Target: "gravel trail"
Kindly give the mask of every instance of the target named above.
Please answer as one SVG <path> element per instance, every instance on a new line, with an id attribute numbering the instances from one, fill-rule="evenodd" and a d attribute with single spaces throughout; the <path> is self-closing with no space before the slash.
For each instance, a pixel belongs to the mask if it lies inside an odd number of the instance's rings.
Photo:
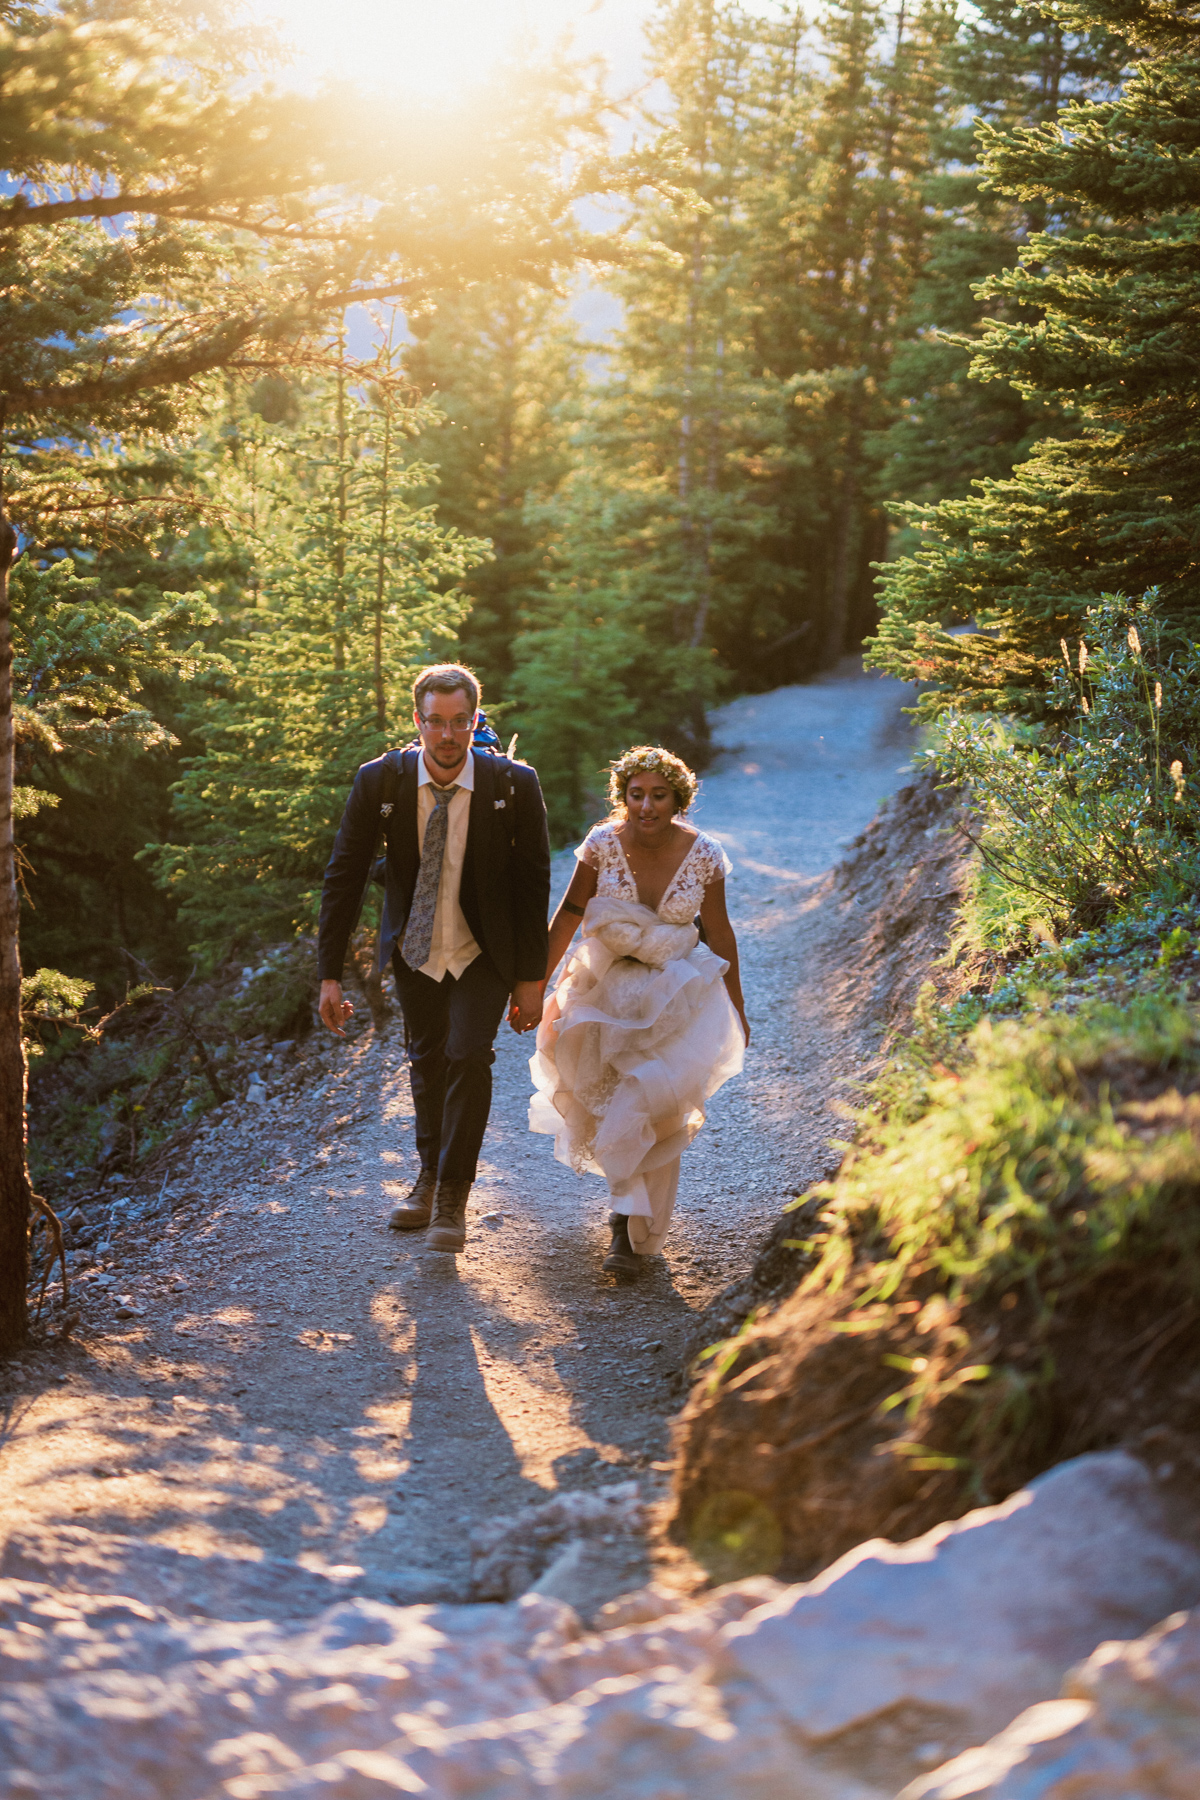
<path id="1" fill-rule="evenodd" d="M 672 1239 L 637 1283 L 617 1288 L 599 1269 L 607 1244 L 603 1184 L 555 1164 L 549 1140 L 526 1131 L 530 1043 L 501 1028 L 494 1103 L 464 1256 L 454 1260 L 385 1230 L 387 1212 L 416 1172 L 400 1026 L 305 1051 L 265 1107 L 241 1106 L 212 1126 L 170 1174 L 171 1219 L 152 1236 L 133 1225 L 114 1237 L 112 1255 L 80 1277 L 81 1319 L 68 1343 L 39 1346 L 0 1374 L 3 1574 L 53 1563 L 63 1526 L 120 1534 L 204 1556 L 281 1557 L 398 1600 L 465 1597 L 471 1590 L 471 1535 L 489 1522 L 572 1489 L 584 1493 L 636 1477 L 646 1499 L 662 1489 L 682 1348 L 714 1294 L 746 1271 L 781 1202 L 821 1172 L 836 1122 L 829 1103 L 855 1061 L 805 984 L 805 939 L 822 875 L 907 772 L 906 690 L 848 661 L 819 681 L 737 701 L 714 716 L 715 740 L 726 748 L 706 775 L 694 819 L 723 842 L 736 866 L 728 888 L 754 1037 L 744 1075 L 715 1098 L 706 1129 L 685 1157 Z M 646 1579 L 646 1540 L 616 1522 L 546 1588 L 587 1608 Z M 556 898 L 574 866 L 569 851 L 555 859 Z"/>

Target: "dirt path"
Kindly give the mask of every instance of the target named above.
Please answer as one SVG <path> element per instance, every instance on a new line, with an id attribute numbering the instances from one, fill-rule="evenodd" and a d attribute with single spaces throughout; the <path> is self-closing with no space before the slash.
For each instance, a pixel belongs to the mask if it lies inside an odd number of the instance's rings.
<path id="1" fill-rule="evenodd" d="M 666 1253 L 634 1286 L 617 1288 L 599 1270 L 607 1239 L 602 1182 L 577 1178 L 552 1160 L 550 1140 L 526 1132 L 529 1044 L 503 1030 L 496 1066 L 496 1094 L 465 1255 L 455 1260 L 385 1230 L 386 1212 L 416 1171 L 399 1025 L 340 1046 L 314 1044 L 285 1068 L 265 1069 L 272 1098 L 226 1108 L 170 1176 L 162 1214 L 138 1225 L 138 1195 L 106 1253 L 77 1278 L 82 1317 L 69 1343 L 43 1345 L 0 1374 L 3 1573 L 53 1564 L 65 1525 L 121 1534 L 204 1555 L 284 1557 L 398 1601 L 465 1597 L 471 1590 L 471 1533 L 567 1490 L 582 1496 L 636 1476 L 645 1497 L 661 1488 L 683 1348 L 698 1314 L 725 1284 L 743 1274 L 782 1201 L 821 1171 L 834 1121 L 827 1103 L 856 1056 L 804 991 L 807 918 L 821 874 L 904 776 L 909 738 L 899 711 L 905 691 L 846 664 L 824 680 L 733 703 L 715 718 L 716 740 L 729 747 L 706 777 L 695 819 L 724 842 L 736 866 L 729 888 L 754 1036 L 744 1077 L 717 1096 L 707 1129 L 685 1158 L 675 1229 Z M 587 1609 L 645 1580 L 645 1542 L 620 1494 L 583 1560 L 555 1571 L 547 1587 Z M 554 1556 L 554 1507 L 500 1543 L 483 1597 L 515 1593 Z M 569 853 L 556 862 L 556 894 L 572 867 Z"/>

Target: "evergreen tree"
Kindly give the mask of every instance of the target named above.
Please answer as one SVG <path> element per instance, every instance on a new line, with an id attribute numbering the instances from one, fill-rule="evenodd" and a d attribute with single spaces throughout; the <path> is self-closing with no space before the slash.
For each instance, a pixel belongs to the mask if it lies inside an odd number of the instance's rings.
<path id="1" fill-rule="evenodd" d="M 97 445 L 170 430 L 187 414 L 191 388 L 207 371 L 236 366 L 261 374 L 317 352 L 329 319 L 353 301 L 404 293 L 408 305 L 457 283 L 504 272 L 535 280 L 598 250 L 575 211 L 581 196 L 668 180 L 665 162 L 653 151 L 615 160 L 594 152 L 601 141 L 604 100 L 565 64 L 515 89 L 456 117 L 405 113 L 342 91 L 300 97 L 245 83 L 245 41 L 226 31 L 222 0 L 205 7 L 212 29 L 197 37 L 189 0 L 129 0 L 125 18 L 115 19 L 105 0 L 57 0 L 47 7 L 15 0 L 0 12 L 0 161 L 9 195 L 0 205 L 0 326 L 6 350 L 0 377 L 0 1064 L 0 1351 L 23 1337 L 30 1190 L 25 1161 L 25 1070 L 20 1041 L 20 973 L 13 798 L 12 648 L 8 574 L 18 543 L 11 516 L 48 551 L 63 523 L 100 522 L 132 497 L 122 490 L 124 463 L 109 471 L 87 454 Z"/>
<path id="2" fill-rule="evenodd" d="M 421 393 L 435 401 L 440 418 L 421 440 L 421 451 L 439 470 L 436 497 L 439 519 L 466 535 L 485 534 L 491 541 L 493 557 L 472 575 L 472 606 L 459 629 L 460 653 L 480 675 L 489 694 L 501 700 L 513 669 L 513 643 L 545 590 L 549 532 L 544 509 L 572 465 L 571 435 L 583 402 L 582 346 L 556 295 L 524 282 L 487 283 L 440 299 L 434 309 L 411 322 L 417 340 L 404 351 L 404 369 Z"/>
<path id="3" fill-rule="evenodd" d="M 948 100 L 942 72 L 943 50 L 954 26 L 951 14 L 940 4 L 897 5 L 892 11 L 872 0 L 836 0 L 820 14 L 819 69 L 809 107 L 809 171 L 788 220 L 794 289 L 780 308 L 794 335 L 794 354 L 782 370 L 793 378 L 793 439 L 817 486 L 820 542 L 804 546 L 812 595 L 810 656 L 823 668 L 857 647 L 875 619 L 871 565 L 886 549 L 887 522 L 877 494 L 878 438 L 893 414 L 886 383 L 902 320 L 926 254 L 929 223 L 923 187 Z"/>
<path id="4" fill-rule="evenodd" d="M 1068 105 L 1057 122 L 1005 134 L 985 127 L 985 171 L 999 190 L 1024 203 L 1080 207 L 1115 222 L 1106 233 L 1034 234 L 1013 270 L 995 279 L 994 290 L 1009 306 L 1035 310 L 1040 323 L 998 318 L 981 338 L 976 372 L 1011 382 L 1026 398 L 1074 408 L 1081 424 L 1075 440 L 1044 439 L 1009 478 L 983 481 L 972 496 L 913 511 L 923 547 L 887 570 L 888 607 L 873 654 L 877 666 L 931 682 L 926 709 L 953 705 L 1041 714 L 1062 638 L 1075 639 L 1088 606 L 1104 591 L 1137 595 L 1157 586 L 1164 615 L 1194 633 L 1197 618 L 1195 548 L 1200 530 L 1200 487 L 1194 441 L 1196 337 L 1192 299 L 1200 279 L 1200 223 L 1189 155 L 1200 138 L 1200 20 L 1193 9 L 1098 1 L 1087 9 L 1063 8 L 1078 27 L 1089 21 L 1123 34 L 1142 54 L 1119 97 Z M 974 618 L 984 635 L 950 636 L 946 626 Z"/>
<path id="5" fill-rule="evenodd" d="M 1074 31 L 1060 12 L 1010 0 L 980 0 L 962 20 L 945 54 L 946 81 L 957 109 L 937 144 L 924 192 L 936 211 L 929 247 L 885 384 L 897 413 L 880 446 L 879 492 L 886 498 L 929 502 L 966 495 L 974 478 L 1004 476 L 1050 429 L 1060 436 L 1073 428 L 1070 411 L 1046 398 L 1028 398 L 1007 382 L 970 380 L 968 372 L 987 306 L 977 289 L 1014 264 L 1030 233 L 1051 228 L 1057 236 L 1096 224 L 1086 209 L 1060 195 L 1052 205 L 1040 196 L 1021 202 L 986 185 L 977 163 L 976 131 L 983 122 L 1002 132 L 1053 122 L 1070 101 L 1105 96 L 1117 89 L 1128 54 L 1123 41 L 1088 20 Z M 1037 315 L 1017 309 L 1013 319 L 1032 326 Z"/>
<path id="6" fill-rule="evenodd" d="M 945 97 L 939 68 L 951 20 L 937 4 L 886 13 L 881 5 L 845 0 L 824 12 L 815 42 L 797 8 L 785 5 L 767 20 L 713 0 L 669 0 L 649 27 L 651 63 L 669 95 L 668 117 L 683 144 L 688 183 L 706 204 L 685 221 L 643 202 L 636 228 L 675 251 L 674 262 L 644 262 L 615 279 L 625 319 L 578 436 L 578 464 L 547 511 L 556 532 L 547 600 L 515 648 L 523 746 L 544 745 L 537 758 L 558 830 L 571 830 L 605 760 L 631 726 L 702 762 L 707 754 L 706 709 L 727 682 L 759 689 L 838 659 L 870 624 L 871 560 L 883 550 L 885 521 L 874 490 L 874 435 L 889 415 L 884 383 L 900 318 L 923 258 L 927 223 L 921 186 Z"/>
<path id="7" fill-rule="evenodd" d="M 136 860 L 149 835 L 162 835 L 167 826 L 179 688 L 221 665 L 205 643 L 217 616 L 203 593 L 172 594 L 116 588 L 94 574 L 81 580 L 68 558 L 40 568 L 24 557 L 13 572 L 16 778 L 14 801 L 24 863 L 21 934 L 26 960 L 33 967 L 70 968 L 74 976 L 86 976 L 105 1004 L 114 1004 L 132 972 L 127 952 L 170 956 L 175 944 L 148 873 Z"/>
<path id="8" fill-rule="evenodd" d="M 750 228 L 738 200 L 744 140 L 756 74 L 757 25 L 736 7 L 707 0 L 674 0 L 660 9 L 648 32 L 654 69 L 670 90 L 670 122 L 684 147 L 686 178 L 705 204 L 684 220 L 649 202 L 642 207 L 636 229 L 675 252 L 672 259 L 646 259 L 615 282 L 625 317 L 577 440 L 577 465 L 544 514 L 553 533 L 548 593 L 515 648 L 520 741 L 539 766 L 556 830 L 571 830 L 597 782 L 598 764 L 620 749 L 630 730 L 703 761 L 708 751 L 707 708 L 721 685 L 716 652 L 724 647 L 745 666 L 787 628 L 793 576 L 780 554 L 778 451 L 786 402 L 778 382 L 758 371 L 746 274 Z"/>
<path id="9" fill-rule="evenodd" d="M 431 640 L 452 634 L 468 603 L 455 584 L 487 555 L 487 544 L 436 523 L 434 507 L 423 500 L 435 471 L 407 454 L 411 439 L 434 424 L 431 405 L 408 402 L 385 347 L 365 398 L 351 391 L 344 374 L 305 397 L 300 424 L 285 435 L 250 418 L 242 422 L 237 497 L 254 486 L 260 551 L 240 635 L 225 642 L 233 677 L 197 698 L 188 722 L 204 749 L 189 761 L 175 792 L 178 837 L 151 852 L 166 888 L 178 897 L 181 920 L 206 956 L 311 925 L 322 872 L 348 787 L 359 764 L 411 735 L 409 684 L 416 667 L 429 657 Z"/>

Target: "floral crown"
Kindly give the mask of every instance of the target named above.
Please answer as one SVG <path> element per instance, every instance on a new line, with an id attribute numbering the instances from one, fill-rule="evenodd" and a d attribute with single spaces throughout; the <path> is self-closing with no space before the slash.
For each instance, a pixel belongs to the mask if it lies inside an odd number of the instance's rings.
<path id="1" fill-rule="evenodd" d="M 608 787 L 610 802 L 615 808 L 623 803 L 628 782 L 636 773 L 658 772 L 675 791 L 681 811 L 686 811 L 694 799 L 699 785 L 697 777 L 682 759 L 660 747 L 635 746 L 610 765 L 611 772 Z"/>

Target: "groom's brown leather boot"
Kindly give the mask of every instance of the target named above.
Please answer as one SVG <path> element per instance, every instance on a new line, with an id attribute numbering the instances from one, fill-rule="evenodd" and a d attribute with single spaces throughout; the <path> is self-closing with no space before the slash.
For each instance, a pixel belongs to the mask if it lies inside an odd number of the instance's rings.
<path id="1" fill-rule="evenodd" d="M 389 1219 L 389 1228 L 402 1231 L 421 1229 L 428 1225 L 430 1221 L 437 1182 L 436 1172 L 422 1168 L 412 1189 L 403 1202 L 394 1209 Z"/>
<path id="2" fill-rule="evenodd" d="M 438 1181 L 434 1203 L 433 1218 L 427 1241 L 431 1249 L 452 1253 L 459 1253 L 465 1246 L 466 1230 L 465 1219 L 467 1203 L 472 1184 L 469 1180 L 449 1181 Z"/>

